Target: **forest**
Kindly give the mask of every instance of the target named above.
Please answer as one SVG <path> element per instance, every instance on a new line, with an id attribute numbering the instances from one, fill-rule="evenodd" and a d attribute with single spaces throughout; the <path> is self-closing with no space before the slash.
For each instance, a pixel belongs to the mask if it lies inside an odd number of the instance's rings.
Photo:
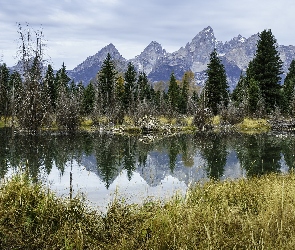
<path id="1" fill-rule="evenodd" d="M 21 64 L 21 70 L 11 72 L 4 62 L 0 67 L 0 113 L 1 121 L 4 125 L 32 132 L 48 128 L 57 128 L 62 130 L 75 131 L 85 122 L 94 126 L 98 126 L 102 123 L 121 125 L 127 117 L 137 122 L 141 117 L 166 117 L 170 118 L 187 117 L 193 117 L 193 126 L 202 130 L 206 124 L 210 124 L 214 116 L 219 116 L 221 124 L 235 124 L 241 122 L 245 117 L 256 118 L 266 118 L 271 116 L 292 118 L 294 114 L 295 97 L 294 93 L 295 79 L 295 60 L 290 64 L 289 71 L 282 83 L 282 63 L 277 49 L 276 40 L 270 29 L 260 32 L 255 57 L 249 63 L 246 71 L 242 72 L 235 89 L 230 94 L 225 70 L 221 60 L 216 50 L 212 51 L 206 72 L 207 78 L 204 86 L 197 86 L 195 82 L 194 73 L 190 71 L 185 72 L 181 80 L 177 80 L 172 72 L 168 83 L 162 82 L 150 83 L 145 72 L 137 72 L 135 67 L 130 61 L 125 72 L 118 72 L 115 62 L 109 53 L 105 59 L 95 79 L 85 86 L 81 82 L 76 83 L 68 77 L 65 63 L 56 73 L 50 64 L 44 67 L 43 36 L 42 32 L 35 32 L 35 37 L 28 31 L 24 31 L 20 25 L 18 32 L 20 36 L 19 56 Z"/>

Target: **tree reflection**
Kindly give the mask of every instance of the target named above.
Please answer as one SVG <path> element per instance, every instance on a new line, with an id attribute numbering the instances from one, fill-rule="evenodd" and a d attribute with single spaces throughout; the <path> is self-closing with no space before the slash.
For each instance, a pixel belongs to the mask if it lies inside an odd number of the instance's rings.
<path id="1" fill-rule="evenodd" d="M 206 162 L 206 166 L 208 174 L 208 177 L 218 180 L 223 174 L 224 170 L 224 167 L 226 163 L 227 154 L 226 147 L 226 143 L 225 138 L 223 138 L 221 134 L 217 133 L 208 133 L 206 137 L 202 137 L 201 152 L 202 157 L 203 157 Z"/>
<path id="2" fill-rule="evenodd" d="M 11 169 L 16 170 L 25 168 L 30 175 L 36 179 L 44 172 L 50 174 L 54 165 L 63 176 L 68 163 L 74 161 L 80 164 L 87 164 L 85 160 L 87 155 L 95 167 L 89 170 L 95 172 L 108 188 L 123 170 L 126 170 L 128 180 L 132 178 L 134 171 L 141 173 L 142 177 L 149 176 L 150 171 L 154 171 L 153 183 L 159 183 L 166 175 L 182 175 L 182 179 L 187 173 L 186 167 L 193 168 L 199 166 L 200 162 L 193 162 L 201 157 L 205 162 L 205 167 L 208 177 L 219 180 L 224 173 L 224 169 L 227 162 L 228 152 L 235 151 L 242 168 L 246 170 L 248 176 L 255 176 L 270 172 L 278 172 L 281 166 L 282 155 L 290 169 L 295 167 L 295 138 L 291 136 L 281 138 L 271 135 L 248 135 L 213 133 L 204 133 L 192 135 L 179 135 L 168 137 L 158 137 L 153 140 L 146 141 L 138 136 L 128 136 L 92 133 L 77 133 L 73 135 L 51 132 L 31 135 L 19 133 L 14 134 L 10 129 L 0 129 L 0 177 L 4 176 Z"/>
<path id="3" fill-rule="evenodd" d="M 240 161 L 241 165 L 247 172 L 247 176 L 258 176 L 266 173 L 273 172 L 278 172 L 280 168 L 281 152 L 281 147 L 280 142 L 277 138 L 272 136 L 268 136 L 264 134 L 258 135 L 252 135 L 244 136 L 240 142 L 236 146 L 237 155 Z"/>

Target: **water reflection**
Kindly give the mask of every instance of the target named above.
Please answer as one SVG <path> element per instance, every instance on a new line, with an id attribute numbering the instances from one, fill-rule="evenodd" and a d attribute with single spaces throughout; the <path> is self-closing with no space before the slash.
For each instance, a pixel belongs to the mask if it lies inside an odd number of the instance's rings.
<path id="1" fill-rule="evenodd" d="M 75 135 L 57 134 L 26 135 L 18 133 L 14 134 L 10 129 L 0 129 L 0 176 L 3 177 L 12 169 L 27 168 L 31 176 L 36 179 L 43 173 L 49 175 L 57 171 L 60 177 L 65 175 L 66 168 L 70 166 L 70 171 L 74 171 L 77 166 L 84 169 L 98 178 L 100 185 L 104 185 L 104 189 L 109 189 L 111 185 L 119 179 L 123 173 L 129 183 L 141 177 L 149 187 L 156 187 L 169 177 L 187 184 L 209 178 L 219 179 L 255 176 L 270 172 L 279 172 L 283 167 L 289 169 L 294 168 L 295 160 L 294 154 L 295 146 L 295 139 L 292 134 L 278 136 L 269 134 L 251 135 L 213 133 L 189 135 L 179 135 L 157 139 L 146 143 L 146 138 L 135 136 L 120 136 L 116 135 L 80 133 Z M 84 179 L 83 175 L 78 178 Z"/>

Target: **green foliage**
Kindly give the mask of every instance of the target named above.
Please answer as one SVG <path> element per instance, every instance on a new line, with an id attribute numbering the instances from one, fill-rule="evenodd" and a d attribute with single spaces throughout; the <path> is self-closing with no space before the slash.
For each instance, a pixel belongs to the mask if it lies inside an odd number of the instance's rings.
<path id="1" fill-rule="evenodd" d="M 221 176 L 222 177 L 227 158 L 226 144 L 222 141 L 221 142 L 221 138 L 219 134 L 214 133 L 212 134 L 208 134 L 209 145 L 206 145 L 206 147 L 202 147 L 201 150 L 201 154 L 206 162 L 206 168 L 209 177 L 215 180 L 219 180 Z"/>
<path id="2" fill-rule="evenodd" d="M 227 107 L 229 99 L 229 94 L 228 87 L 225 70 L 223 65 L 218 57 L 216 49 L 214 49 L 214 50 L 210 55 L 210 61 L 207 67 L 207 74 L 208 78 L 205 85 L 205 102 L 207 107 L 211 109 L 214 115 L 216 115 L 217 114 L 219 110 L 219 106 L 223 106 Z"/>
<path id="3" fill-rule="evenodd" d="M 97 77 L 98 97 L 97 103 L 99 101 L 102 114 L 104 115 L 108 113 L 114 103 L 114 91 L 117 74 L 114 61 L 112 59 L 110 54 L 108 53 L 106 58 L 103 63 Z"/>
<path id="4" fill-rule="evenodd" d="M 282 62 L 279 55 L 277 48 L 276 40 L 271 31 L 272 30 L 263 30 L 259 35 L 259 40 L 258 40 L 256 53 L 254 58 L 252 61 L 251 69 L 249 73 L 251 78 L 258 82 L 262 97 L 263 97 L 265 104 L 266 111 L 269 112 L 274 111 L 275 107 L 280 105 L 280 86 L 279 82 L 281 78 L 280 76 L 282 73 Z"/>
<path id="5" fill-rule="evenodd" d="M 52 111 L 55 111 L 56 107 L 56 103 L 58 95 L 57 83 L 55 79 L 54 72 L 52 66 L 49 64 L 47 68 L 47 69 L 44 80 L 44 87 L 46 87 L 50 101 L 50 107 Z"/>
<path id="6" fill-rule="evenodd" d="M 83 113 L 87 115 L 91 114 L 93 112 L 94 108 L 95 94 L 95 90 L 94 85 L 90 82 L 86 87 L 83 92 L 83 96 L 82 105 Z"/>
<path id="7" fill-rule="evenodd" d="M 250 79 L 248 90 L 248 107 L 250 114 L 254 114 L 257 110 L 259 102 L 260 98 L 261 100 L 261 95 L 259 86 L 258 82 L 253 79 Z"/>
<path id="8" fill-rule="evenodd" d="M 10 77 L 9 70 L 6 65 L 5 63 L 1 65 L 0 66 L 0 116 L 7 116 L 9 115 L 11 99 L 11 88 L 9 84 L 10 82 Z"/>
<path id="9" fill-rule="evenodd" d="M 75 93 L 75 89 L 70 90 L 64 87 L 59 89 L 59 95 L 57 100 L 56 117 L 56 122 L 59 128 L 62 129 L 68 130 L 70 132 L 75 132 L 79 127 L 81 121 L 80 120 L 79 99 L 77 93 Z"/>
<path id="10" fill-rule="evenodd" d="M 179 108 L 179 112 L 182 114 L 186 114 L 188 110 L 189 91 L 189 82 L 188 75 L 189 74 L 185 73 L 183 78 L 182 81 L 182 85 L 181 89 L 180 98 L 178 106 Z"/>
<path id="11" fill-rule="evenodd" d="M 136 70 L 134 66 L 131 62 L 129 62 L 127 68 L 127 69 L 124 75 L 125 84 L 124 85 L 124 105 L 127 110 L 131 109 L 129 108 L 134 108 L 135 102 L 137 98 L 138 94 L 137 90 L 138 91 L 136 83 L 137 81 L 137 74 Z"/>
<path id="12" fill-rule="evenodd" d="M 241 74 L 240 78 L 237 84 L 235 89 L 233 91 L 231 97 L 236 106 L 245 105 L 246 105 L 248 97 L 248 83 L 246 78 L 247 77 L 242 74 Z"/>
<path id="13" fill-rule="evenodd" d="M 180 92 L 179 87 L 176 80 L 174 73 L 172 73 L 170 77 L 169 86 L 167 94 L 170 107 L 172 111 L 177 111 L 178 109 Z"/>
<path id="14" fill-rule="evenodd" d="M 151 88 L 148 82 L 148 80 L 147 76 L 145 72 L 139 72 L 137 84 L 138 86 L 139 98 L 140 102 L 142 102 L 151 100 Z"/>
<path id="15" fill-rule="evenodd" d="M 52 95 L 57 90 L 58 92 L 63 89 L 64 89 L 68 90 L 69 86 L 69 83 L 71 80 L 67 74 L 67 72 L 65 64 L 63 63 L 61 68 L 57 71 L 55 78 L 55 86 L 56 90 L 55 91 L 54 89 Z"/>
<path id="16" fill-rule="evenodd" d="M 292 110 L 292 102 L 295 92 L 295 60 L 292 60 L 291 65 L 290 63 L 289 71 L 284 81 L 283 90 L 283 112 L 286 114 L 290 114 L 290 113 Z"/>

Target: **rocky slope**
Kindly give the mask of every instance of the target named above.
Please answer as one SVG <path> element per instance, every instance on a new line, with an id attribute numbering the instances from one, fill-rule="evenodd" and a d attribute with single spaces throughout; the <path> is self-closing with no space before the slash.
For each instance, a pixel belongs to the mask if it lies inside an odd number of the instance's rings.
<path id="1" fill-rule="evenodd" d="M 174 72 L 177 78 L 181 79 L 185 71 L 190 70 L 195 73 L 196 83 L 202 85 L 206 78 L 205 72 L 209 61 L 210 53 L 216 48 L 224 64 L 231 90 L 234 89 L 240 76 L 242 70 L 246 69 L 249 62 L 254 57 L 256 49 L 256 45 L 258 38 L 258 34 L 254 34 L 248 38 L 243 37 L 240 35 L 224 43 L 216 39 L 214 33 L 213 29 L 209 26 L 197 34 L 191 41 L 177 51 L 169 53 L 158 43 L 154 41 L 147 46 L 142 53 L 133 59 L 127 60 L 123 58 L 113 44 L 108 45 L 102 49 L 96 54 L 89 57 L 75 68 L 69 72 L 69 76 L 77 82 L 81 81 L 86 84 L 95 77 L 101 66 L 103 61 L 109 52 L 116 62 L 119 71 L 123 71 L 126 67 L 127 63 L 131 61 L 139 71 L 145 71 L 148 77 L 151 82 L 162 81 L 168 81 L 172 72 Z M 295 46 L 290 46 L 278 45 L 278 50 L 284 63 L 283 67 L 285 74 L 291 62 L 295 57 Z"/>

